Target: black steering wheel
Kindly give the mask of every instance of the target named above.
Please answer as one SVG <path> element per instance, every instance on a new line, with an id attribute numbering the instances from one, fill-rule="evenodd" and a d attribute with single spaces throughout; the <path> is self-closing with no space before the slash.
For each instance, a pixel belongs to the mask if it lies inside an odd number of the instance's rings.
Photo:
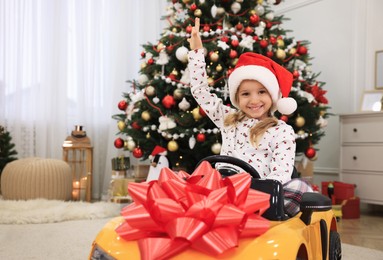
<path id="1" fill-rule="evenodd" d="M 254 178 L 260 179 L 260 175 L 259 174 L 251 165 L 244 161 L 235 157 L 233 157 L 225 155 L 214 155 L 206 157 L 197 163 L 196 169 L 203 161 L 205 161 L 209 162 L 213 167 L 216 163 L 228 163 L 239 167 L 243 170 L 248 173 Z"/>

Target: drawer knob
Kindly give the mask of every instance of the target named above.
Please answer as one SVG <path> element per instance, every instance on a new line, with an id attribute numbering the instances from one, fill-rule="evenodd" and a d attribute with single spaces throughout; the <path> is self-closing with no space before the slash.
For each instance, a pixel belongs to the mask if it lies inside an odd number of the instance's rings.
<path id="1" fill-rule="evenodd" d="M 357 160 L 357 157 L 355 156 L 353 156 L 353 160 Z"/>
<path id="2" fill-rule="evenodd" d="M 355 132 L 356 134 L 357 130 L 356 127 L 355 129 L 354 127 L 353 132 Z"/>

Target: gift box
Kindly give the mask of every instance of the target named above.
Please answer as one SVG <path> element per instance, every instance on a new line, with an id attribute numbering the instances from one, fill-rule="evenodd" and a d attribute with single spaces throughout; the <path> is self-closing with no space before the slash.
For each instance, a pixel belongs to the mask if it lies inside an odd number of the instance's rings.
<path id="1" fill-rule="evenodd" d="M 112 158 L 111 162 L 112 166 L 112 170 L 115 171 L 125 171 L 129 169 L 130 167 L 130 158 L 128 157 L 114 157 L 116 158 Z"/>
<path id="2" fill-rule="evenodd" d="M 337 200 L 337 203 L 341 203 L 342 205 L 342 213 L 343 219 L 351 219 L 360 218 L 360 198 L 358 197 L 353 197 L 346 200 L 340 201 L 342 200 Z"/>
<path id="3" fill-rule="evenodd" d="M 329 183 L 332 183 L 334 187 L 334 193 L 333 195 L 335 200 L 346 200 L 355 196 L 354 193 L 356 185 L 354 184 L 350 184 L 342 182 L 336 181 L 332 182 L 322 182 L 322 194 L 328 196 L 328 187 Z"/>
<path id="4" fill-rule="evenodd" d="M 128 196 L 128 184 L 131 182 L 135 182 L 135 179 L 127 178 L 123 178 L 121 179 L 116 179 L 112 180 L 110 184 L 111 186 L 111 195 L 114 197 Z"/>
<path id="5" fill-rule="evenodd" d="M 134 169 L 133 173 L 135 177 L 135 178 L 140 179 L 145 179 L 147 178 L 150 166 L 151 165 L 147 165 L 139 164 L 138 165 L 134 165 Z"/>

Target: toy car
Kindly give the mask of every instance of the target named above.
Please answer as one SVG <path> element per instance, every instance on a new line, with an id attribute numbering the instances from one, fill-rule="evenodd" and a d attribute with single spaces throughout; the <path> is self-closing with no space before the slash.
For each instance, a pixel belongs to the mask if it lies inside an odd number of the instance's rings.
<path id="1" fill-rule="evenodd" d="M 304 193 L 300 205 L 300 212 L 292 218 L 284 214 L 283 191 L 281 183 L 274 180 L 260 179 L 259 175 L 253 167 L 241 160 L 231 157 L 219 155 L 205 158 L 211 165 L 218 163 L 227 163 L 238 166 L 251 175 L 251 188 L 270 194 L 270 206 L 261 216 L 269 220 L 270 225 L 268 230 L 260 236 L 240 239 L 237 247 L 216 256 L 203 253 L 192 248 L 188 248 L 171 258 L 172 259 L 255 259 L 313 259 L 334 260 L 341 259 L 341 243 L 339 234 L 337 230 L 337 221 L 332 210 L 331 199 L 319 193 Z M 102 259 L 110 260 L 115 259 L 141 259 L 140 252 L 137 241 L 129 241 L 121 238 L 114 230 L 126 220 L 122 217 L 117 217 L 108 222 L 98 234 L 93 243 L 89 258 L 93 260 Z M 229 175 L 234 174 L 229 172 L 219 173 Z"/>

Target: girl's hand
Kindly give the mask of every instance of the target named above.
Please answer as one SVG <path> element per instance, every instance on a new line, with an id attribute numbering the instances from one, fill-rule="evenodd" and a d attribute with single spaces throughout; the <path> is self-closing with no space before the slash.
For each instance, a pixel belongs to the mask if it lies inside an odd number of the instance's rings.
<path id="1" fill-rule="evenodd" d="M 195 18 L 195 24 L 193 28 L 192 27 L 191 38 L 187 39 L 190 44 L 190 49 L 193 50 L 198 49 L 202 49 L 203 47 L 202 41 L 199 34 L 200 24 L 200 20 L 199 18 Z"/>

